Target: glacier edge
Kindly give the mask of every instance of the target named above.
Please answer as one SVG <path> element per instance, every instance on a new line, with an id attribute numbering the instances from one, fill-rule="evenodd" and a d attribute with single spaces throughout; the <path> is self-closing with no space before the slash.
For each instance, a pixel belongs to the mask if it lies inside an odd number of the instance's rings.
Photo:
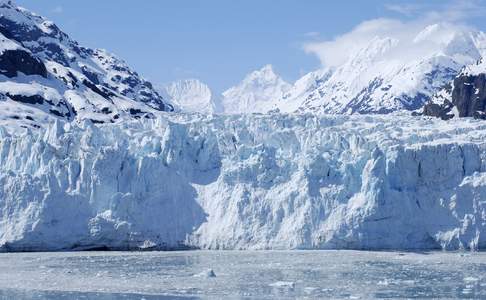
<path id="1" fill-rule="evenodd" d="M 188 248 L 221 249 L 463 249 L 481 250 L 486 248 L 486 123 L 467 119 L 447 121 L 397 116 L 267 115 L 212 116 L 175 114 L 158 116 L 155 120 L 140 120 L 98 125 L 85 121 L 80 124 L 57 121 L 40 129 L 9 130 L 7 125 L 0 127 L 0 246 L 3 251 L 77 250 L 92 249 L 181 249 Z"/>

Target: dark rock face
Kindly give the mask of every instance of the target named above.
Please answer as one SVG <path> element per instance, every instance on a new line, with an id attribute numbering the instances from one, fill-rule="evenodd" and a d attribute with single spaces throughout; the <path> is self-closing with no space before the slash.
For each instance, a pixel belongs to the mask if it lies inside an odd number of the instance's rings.
<path id="1" fill-rule="evenodd" d="M 1 33 L 8 38 L 16 40 L 22 42 L 34 41 L 38 39 L 42 36 L 42 32 L 38 27 L 28 26 L 24 24 L 18 24 L 4 16 L 0 16 L 0 33 Z M 10 9 L 12 8 L 12 4 L 4 4 L 0 7 Z"/>
<path id="2" fill-rule="evenodd" d="M 452 92 L 452 104 L 457 107 L 459 113 L 459 117 L 472 117 L 486 119 L 486 74 L 480 74 L 477 76 L 469 76 L 459 77 L 455 79 L 454 84 L 455 88 Z"/>
<path id="3" fill-rule="evenodd" d="M 47 70 L 43 62 L 34 57 L 29 53 L 20 49 L 15 50 L 7 50 L 3 52 L 0 56 L 0 74 L 4 75 L 10 78 L 16 77 L 18 71 L 26 75 L 38 75 L 47 78 Z"/>
<path id="4" fill-rule="evenodd" d="M 90 89 L 97 94 L 108 100 L 112 99 L 110 98 L 116 96 L 115 94 L 107 90 L 103 90 L 103 91 L 94 84 L 87 80 L 83 80 L 83 85 Z"/>
<path id="5" fill-rule="evenodd" d="M 64 100 L 57 103 L 54 103 L 53 101 L 46 99 L 39 95 L 34 95 L 30 96 L 14 94 L 7 93 L 6 96 L 14 101 L 44 110 L 58 117 L 64 118 L 71 121 L 76 114 L 76 111 L 67 103 Z"/>
<path id="6" fill-rule="evenodd" d="M 472 117 L 478 119 L 486 119 L 486 74 L 472 75 L 464 75 L 464 74 L 455 78 L 453 86 L 446 87 L 446 94 L 450 96 L 442 99 L 442 103 L 438 104 L 437 101 L 428 103 L 424 107 L 423 115 L 438 117 L 446 120 L 451 118 L 455 115 L 451 112 L 455 108 L 457 111 L 459 117 Z"/>
<path id="7" fill-rule="evenodd" d="M 44 104 L 45 100 L 45 99 L 38 95 L 29 96 L 19 95 L 13 95 L 9 93 L 7 93 L 7 96 L 13 100 L 18 102 L 35 105 L 40 104 L 40 105 Z"/>
<path id="8" fill-rule="evenodd" d="M 437 103 L 429 103 L 424 106 L 424 108 L 423 115 L 436 117 L 445 120 L 451 119 L 454 116 L 451 114 L 449 114 L 453 107 L 452 103 L 447 100 L 446 101 L 443 105 L 435 104 Z"/>

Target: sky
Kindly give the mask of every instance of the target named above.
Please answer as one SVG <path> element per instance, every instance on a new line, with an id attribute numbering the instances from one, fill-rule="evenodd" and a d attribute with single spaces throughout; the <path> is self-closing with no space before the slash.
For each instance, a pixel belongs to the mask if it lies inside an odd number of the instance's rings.
<path id="1" fill-rule="evenodd" d="M 378 33 L 400 35 L 412 28 L 430 23 L 446 21 L 462 26 L 486 29 L 486 0 L 392 0 L 388 1 L 370 0 L 194 0 L 91 0 L 76 1 L 56 0 L 16 0 L 17 4 L 27 8 L 53 21 L 64 31 L 83 46 L 106 49 L 128 62 L 131 67 L 155 84 L 164 84 L 176 80 L 188 78 L 197 78 L 208 84 L 215 92 L 221 92 L 241 81 L 247 74 L 268 64 L 272 64 L 277 73 L 291 83 L 306 73 L 324 66 L 338 65 L 353 48 Z"/>

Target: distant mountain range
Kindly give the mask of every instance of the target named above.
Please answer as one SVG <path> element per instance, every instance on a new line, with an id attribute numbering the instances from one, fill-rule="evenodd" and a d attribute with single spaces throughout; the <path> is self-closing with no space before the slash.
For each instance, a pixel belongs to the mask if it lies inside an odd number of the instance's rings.
<path id="1" fill-rule="evenodd" d="M 267 66 L 246 76 L 241 83 L 227 90 L 217 97 L 204 98 L 211 102 L 210 106 L 220 108 L 213 111 L 215 112 L 232 114 L 237 113 L 263 113 L 271 111 L 290 112 L 307 112 L 341 114 L 380 114 L 401 111 L 414 111 L 419 110 L 456 77 L 467 66 L 474 65 L 484 55 L 486 47 L 486 37 L 484 33 L 463 28 L 457 28 L 445 23 L 427 26 L 413 37 L 412 45 L 416 45 L 421 50 L 409 55 L 405 54 L 408 49 L 401 49 L 402 44 L 400 40 L 387 37 L 375 37 L 364 47 L 355 52 L 347 61 L 338 67 L 321 69 L 307 74 L 292 84 L 285 81 L 277 75 L 271 66 Z M 197 92 L 197 85 L 190 94 L 195 101 L 200 98 L 194 96 Z M 480 68 L 480 72 L 486 72 L 486 67 Z M 186 103 L 194 101 L 186 97 Z M 181 95 L 175 92 L 172 88 L 172 93 Z"/>
<path id="2" fill-rule="evenodd" d="M 459 87 L 465 84 L 481 86 L 482 82 L 471 82 L 470 70 L 474 70 L 475 75 L 486 73 L 486 63 L 477 64 L 486 52 L 486 35 L 482 32 L 441 23 L 427 26 L 413 36 L 411 46 L 396 38 L 377 36 L 364 46 L 354 51 L 343 64 L 329 68 L 323 68 L 305 75 L 294 83 L 287 82 L 275 72 L 272 66 L 268 65 L 247 75 L 242 82 L 220 94 L 213 92 L 207 85 L 196 79 L 188 79 L 162 86 L 155 87 L 130 68 L 127 63 L 104 50 L 82 47 L 53 23 L 23 8 L 18 7 L 11 1 L 2 0 L 0 6 L 0 121 L 22 120 L 26 125 L 37 126 L 48 118 L 60 118 L 68 120 L 90 120 L 95 123 L 116 122 L 124 117 L 151 118 L 157 111 L 174 111 L 209 114 L 234 114 L 275 112 L 294 113 L 307 112 L 337 114 L 383 114 L 401 111 L 420 111 L 424 108 L 424 114 L 448 118 L 454 115 L 482 117 L 485 112 L 482 102 L 461 93 L 471 93 Z M 454 100 L 459 92 L 463 100 Z M 459 107 L 457 113 L 453 108 L 459 101 Z"/>

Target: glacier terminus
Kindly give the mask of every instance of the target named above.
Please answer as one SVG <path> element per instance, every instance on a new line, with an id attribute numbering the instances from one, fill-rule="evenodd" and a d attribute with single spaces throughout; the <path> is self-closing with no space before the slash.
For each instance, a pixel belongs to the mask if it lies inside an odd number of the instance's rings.
<path id="1" fill-rule="evenodd" d="M 204 249 L 467 249 L 485 249 L 486 185 L 486 123 L 478 120 L 455 119 L 451 122 L 434 119 L 403 116 L 257 115 L 213 116 L 197 115 L 171 115 L 166 113 L 156 119 L 127 121 L 119 124 L 94 124 L 88 120 L 79 124 L 57 121 L 41 129 L 10 130 L 4 126 L 0 129 L 0 244 L 2 250 L 13 251 L 110 249 L 114 250 L 199 248 Z"/>

